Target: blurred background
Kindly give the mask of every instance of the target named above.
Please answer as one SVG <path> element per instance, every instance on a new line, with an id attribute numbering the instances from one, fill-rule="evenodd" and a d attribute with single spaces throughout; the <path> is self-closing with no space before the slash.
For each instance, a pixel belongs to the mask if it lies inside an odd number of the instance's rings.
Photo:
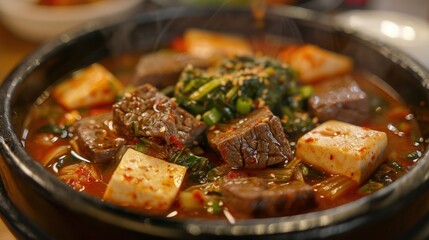
<path id="1" fill-rule="evenodd" d="M 210 5 L 224 7 L 236 5 L 251 6 L 252 2 L 263 2 L 264 0 L 0 0 L 0 84 L 7 75 L 23 58 L 45 42 L 57 37 L 66 39 L 67 35 L 62 33 L 72 29 L 87 28 L 94 24 L 98 24 L 129 17 L 133 15 L 162 8 L 174 7 L 180 5 Z M 429 69 L 429 0 L 288 0 L 265 0 L 266 5 L 277 4 L 286 4 L 298 6 L 327 14 L 340 24 L 344 26 L 371 36 L 396 46 L 407 53 Z M 0 220 L 0 240 L 15 239 Z"/>

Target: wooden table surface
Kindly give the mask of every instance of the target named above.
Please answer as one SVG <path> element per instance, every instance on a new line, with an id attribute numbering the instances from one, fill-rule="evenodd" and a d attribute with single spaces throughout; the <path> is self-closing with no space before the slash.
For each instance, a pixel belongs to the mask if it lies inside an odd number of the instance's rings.
<path id="1" fill-rule="evenodd" d="M 39 45 L 36 43 L 30 42 L 20 38 L 14 35 L 10 32 L 2 25 L 0 23 L 0 84 L 10 71 L 28 54 L 35 49 Z M 0 240 L 11 240 L 16 239 L 0 219 Z"/>

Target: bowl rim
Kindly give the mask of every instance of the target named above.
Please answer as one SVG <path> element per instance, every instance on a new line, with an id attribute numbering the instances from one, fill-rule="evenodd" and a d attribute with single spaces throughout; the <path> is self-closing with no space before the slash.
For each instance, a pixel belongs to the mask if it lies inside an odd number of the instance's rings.
<path id="1" fill-rule="evenodd" d="M 196 235 L 204 234 L 223 235 L 258 235 L 265 234 L 294 233 L 313 230 L 317 228 L 324 228 L 324 235 L 329 236 L 345 232 L 357 226 L 363 221 L 370 221 L 386 213 L 385 208 L 390 207 L 398 200 L 404 202 L 423 185 L 426 187 L 429 176 L 429 153 L 427 148 L 422 158 L 427 160 L 418 162 L 416 166 L 404 176 L 379 191 L 368 196 L 344 205 L 334 208 L 315 212 L 283 217 L 245 220 L 231 224 L 224 220 L 174 219 L 158 216 L 154 216 L 127 209 L 108 203 L 102 202 L 100 199 L 76 192 L 62 183 L 28 155 L 18 136 L 13 130 L 11 102 L 14 93 L 18 85 L 44 61 L 61 48 L 73 43 L 91 32 L 113 27 L 117 27 L 129 21 L 138 21 L 144 23 L 162 19 L 169 19 L 173 17 L 182 17 L 203 15 L 212 12 L 213 8 L 198 8 L 197 12 L 194 7 L 180 7 L 164 9 L 142 14 L 127 20 L 123 20 L 114 24 L 91 26 L 76 31 L 63 34 L 56 39 L 45 44 L 22 61 L 5 79 L 0 89 L 0 126 L 0 145 L 4 160 L 10 167 L 44 196 L 53 200 L 76 212 L 96 215 L 97 219 L 131 230 L 143 233 L 154 233 L 167 237 L 177 237 L 177 233 Z M 413 73 L 421 80 L 423 85 L 429 86 L 429 72 L 398 49 L 372 38 L 360 34 L 352 30 L 336 25 L 330 27 L 337 31 L 343 32 L 366 43 L 371 47 Z M 324 23 L 334 23 L 330 19 L 314 12 L 300 8 L 288 6 L 276 6 L 267 10 L 267 15 L 272 14 L 304 21 L 316 21 Z M 64 200 L 72 198 L 76 200 L 72 203 Z M 229 9 L 224 11 L 237 11 L 237 9 Z M 398 191 L 398 186 L 406 190 Z M 315 236 L 321 237 L 319 231 Z M 174 231 L 164 231 L 167 228 Z"/>

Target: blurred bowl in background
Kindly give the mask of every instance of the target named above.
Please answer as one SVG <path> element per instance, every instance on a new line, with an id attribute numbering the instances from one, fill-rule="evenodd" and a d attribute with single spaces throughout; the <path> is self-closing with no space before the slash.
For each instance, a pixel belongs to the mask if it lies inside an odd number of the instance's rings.
<path id="1" fill-rule="evenodd" d="M 93 21 L 103 21 L 107 20 L 112 21 L 128 16 L 138 10 L 138 6 L 142 3 L 142 0 L 103 0 L 90 3 L 67 6 L 51 6 L 39 5 L 36 1 L 22 0 L 0 0 L 0 16 L 3 23 L 8 28 L 15 34 L 23 38 L 33 41 L 44 41 L 55 37 L 61 33 L 72 28 L 76 28 L 81 25 Z"/>
<path id="2" fill-rule="evenodd" d="M 429 22 L 421 18 L 400 12 L 376 10 L 354 10 L 338 14 L 336 18 L 338 24 L 366 35 L 395 46 L 408 54 L 417 60 L 427 68 L 429 69 Z"/>

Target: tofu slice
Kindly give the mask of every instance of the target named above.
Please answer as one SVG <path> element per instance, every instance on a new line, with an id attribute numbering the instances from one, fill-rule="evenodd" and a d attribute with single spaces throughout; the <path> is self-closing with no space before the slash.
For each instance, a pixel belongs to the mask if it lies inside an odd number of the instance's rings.
<path id="1" fill-rule="evenodd" d="M 107 201 L 122 205 L 162 211 L 166 210 L 170 207 L 174 200 L 184 179 L 186 167 L 164 161 L 139 152 L 132 149 L 128 149 L 122 158 L 119 165 L 113 174 L 105 192 L 103 199 Z"/>
<path id="2" fill-rule="evenodd" d="M 99 106 L 105 104 L 111 104 L 115 101 L 117 96 L 123 89 L 123 85 L 116 77 L 100 64 L 93 64 L 83 69 L 76 72 L 69 78 L 54 87 L 53 92 L 53 96 L 57 102 L 67 109 L 71 110 L 86 107 L 90 107 Z"/>
<path id="3" fill-rule="evenodd" d="M 338 121 L 332 120 L 324 123 L 301 137 L 298 141 L 296 149 L 296 157 L 301 159 L 302 161 L 315 167 L 331 173 L 338 174 L 351 178 L 360 184 L 366 180 L 373 172 L 385 159 L 385 151 L 387 144 L 387 135 L 383 132 L 373 130 Z"/>
<path id="4" fill-rule="evenodd" d="M 314 45 L 308 44 L 306 45 L 289 47 L 279 53 L 278 58 L 289 64 L 294 68 L 298 70 L 300 79 L 303 83 L 310 84 L 322 80 L 339 76 L 350 72 L 353 68 L 353 61 L 349 57 L 326 50 Z"/>
<path id="5" fill-rule="evenodd" d="M 198 29 L 190 29 L 184 33 L 184 39 L 186 48 L 189 53 L 194 56 L 202 59 L 206 59 L 219 56 L 249 55 L 253 55 L 253 51 L 251 46 L 249 42 L 244 39 L 244 38 L 232 35 L 217 33 L 209 31 Z"/>

